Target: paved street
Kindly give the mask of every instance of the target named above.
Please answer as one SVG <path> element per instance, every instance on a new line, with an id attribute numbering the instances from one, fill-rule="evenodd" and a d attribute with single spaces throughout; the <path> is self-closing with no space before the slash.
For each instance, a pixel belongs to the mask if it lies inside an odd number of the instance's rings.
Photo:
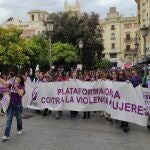
<path id="1" fill-rule="evenodd" d="M 16 135 L 16 126 L 14 122 L 13 127 L 11 140 L 6 142 L 0 142 L 0 150 L 58 150 L 149 150 L 150 146 L 149 142 L 150 140 L 150 132 L 148 132 L 146 128 L 140 127 L 132 124 L 130 133 L 125 134 L 119 127 L 118 123 L 112 124 L 104 119 L 98 115 L 93 115 L 91 120 L 82 120 L 80 114 L 79 119 L 71 121 L 68 117 L 68 113 L 65 113 L 63 119 L 59 120 L 55 120 L 55 113 L 52 114 L 44 118 L 40 115 L 30 112 L 25 112 L 24 117 L 24 129 L 25 131 L 23 135 L 19 136 Z M 5 118 L 1 116 L 0 121 L 0 132 L 2 135 L 3 131 L 5 122 Z"/>

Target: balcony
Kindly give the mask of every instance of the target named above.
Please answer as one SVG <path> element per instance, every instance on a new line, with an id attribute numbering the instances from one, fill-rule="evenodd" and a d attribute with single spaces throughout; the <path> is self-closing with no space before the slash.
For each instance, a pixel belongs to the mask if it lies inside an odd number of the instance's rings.
<path id="1" fill-rule="evenodd" d="M 131 49 L 126 49 L 124 50 L 125 54 L 137 53 L 135 49 L 133 48 L 129 48 Z"/>
<path id="2" fill-rule="evenodd" d="M 131 38 L 124 38 L 124 42 L 132 42 L 133 39 Z"/>
<path id="3" fill-rule="evenodd" d="M 116 40 L 116 38 L 111 38 L 111 40 Z"/>
<path id="4" fill-rule="evenodd" d="M 114 48 L 114 49 L 109 50 L 110 53 L 115 52 L 117 52 L 117 49 Z"/>
<path id="5" fill-rule="evenodd" d="M 118 58 L 109 58 L 110 62 L 117 62 L 118 60 Z"/>

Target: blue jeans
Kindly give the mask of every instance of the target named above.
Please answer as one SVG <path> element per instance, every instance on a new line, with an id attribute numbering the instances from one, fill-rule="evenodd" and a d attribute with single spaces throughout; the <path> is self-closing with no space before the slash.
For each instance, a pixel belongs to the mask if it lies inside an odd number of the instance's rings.
<path id="1" fill-rule="evenodd" d="M 20 131 L 22 130 L 22 120 L 21 116 L 22 110 L 22 105 L 21 104 L 17 105 L 13 104 L 10 103 L 7 113 L 7 120 L 5 132 L 5 136 L 9 137 L 10 136 L 10 132 L 13 118 L 13 117 L 15 113 L 17 124 L 17 130 Z"/>

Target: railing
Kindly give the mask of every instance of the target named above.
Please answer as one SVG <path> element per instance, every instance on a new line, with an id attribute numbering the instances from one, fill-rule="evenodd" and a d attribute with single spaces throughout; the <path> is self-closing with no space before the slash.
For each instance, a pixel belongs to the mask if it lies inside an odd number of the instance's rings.
<path id="1" fill-rule="evenodd" d="M 111 38 L 111 40 L 116 40 L 116 38 Z"/>
<path id="2" fill-rule="evenodd" d="M 131 37 L 129 38 L 124 38 L 124 42 L 132 42 L 133 39 Z"/>
<path id="3" fill-rule="evenodd" d="M 136 48 L 129 48 L 131 49 L 126 49 L 124 50 L 126 54 L 127 53 L 136 53 L 138 52 L 134 49 Z"/>

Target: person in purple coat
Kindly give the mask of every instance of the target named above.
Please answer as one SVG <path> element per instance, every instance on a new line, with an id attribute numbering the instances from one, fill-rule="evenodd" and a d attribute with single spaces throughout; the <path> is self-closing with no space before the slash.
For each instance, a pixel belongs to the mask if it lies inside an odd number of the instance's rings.
<path id="1" fill-rule="evenodd" d="M 142 82 L 141 78 L 140 77 L 138 74 L 137 70 L 132 70 L 132 73 L 131 82 L 134 88 L 141 84 Z"/>

